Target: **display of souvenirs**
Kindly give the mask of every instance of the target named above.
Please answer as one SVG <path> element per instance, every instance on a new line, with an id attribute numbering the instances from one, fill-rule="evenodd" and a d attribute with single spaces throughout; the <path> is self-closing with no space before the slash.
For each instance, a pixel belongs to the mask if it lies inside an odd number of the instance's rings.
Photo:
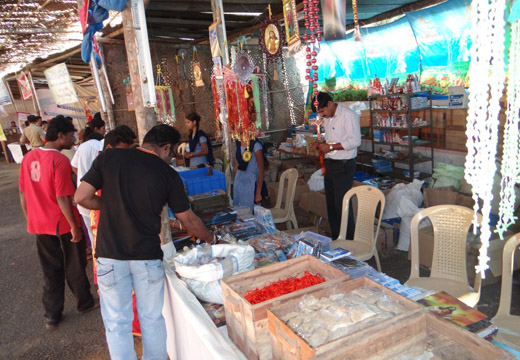
<path id="1" fill-rule="evenodd" d="M 302 276 L 296 276 L 283 279 L 278 279 L 278 281 L 273 282 L 261 288 L 257 288 L 253 290 L 249 290 L 244 294 L 244 298 L 253 305 L 293 292 L 324 282 L 326 280 L 319 273 L 313 274 L 306 270 Z"/>
<path id="2" fill-rule="evenodd" d="M 396 114 L 376 113 L 373 119 L 374 123 L 373 124 L 374 127 L 382 127 L 403 128 L 407 128 L 408 124 L 407 123 L 407 114 Z M 412 127 L 419 127 L 428 125 L 428 122 L 420 118 L 416 117 L 412 122 Z"/>
<path id="3" fill-rule="evenodd" d="M 375 74 L 374 79 L 369 81 L 367 94 L 369 97 L 377 95 L 402 94 L 406 94 L 420 92 L 421 88 L 418 75 L 409 74 L 404 84 L 400 85 L 397 83 L 399 78 L 395 78 L 389 83 L 387 78 L 385 78 L 383 86 Z"/>
<path id="4" fill-rule="evenodd" d="M 242 240 L 245 241 L 260 235 L 266 231 L 255 221 L 243 221 L 238 219 L 232 224 L 226 225 L 218 230 L 222 240 L 230 242 L 234 242 L 238 240 Z"/>
<path id="5" fill-rule="evenodd" d="M 397 301 L 389 296 L 382 290 L 363 286 L 350 292 L 333 294 L 327 297 L 317 298 L 312 295 L 304 295 L 297 308 L 280 318 L 313 347 L 321 345 L 393 317 L 398 314 L 405 312 L 405 307 Z"/>

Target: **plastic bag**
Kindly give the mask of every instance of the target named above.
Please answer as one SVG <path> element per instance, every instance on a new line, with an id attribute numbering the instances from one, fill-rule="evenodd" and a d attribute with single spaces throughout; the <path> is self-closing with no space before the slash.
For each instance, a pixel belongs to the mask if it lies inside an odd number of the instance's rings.
<path id="1" fill-rule="evenodd" d="M 248 245 L 223 245 L 205 245 L 199 246 L 186 252 L 177 254 L 174 258 L 175 268 L 181 279 L 185 281 L 191 291 L 200 299 L 207 302 L 223 304 L 222 291 L 220 280 L 225 277 L 240 273 L 254 269 L 253 263 L 254 259 L 254 249 Z"/>
<path id="2" fill-rule="evenodd" d="M 311 175 L 311 176 L 307 183 L 311 191 L 320 191 L 324 190 L 324 176 L 322 175 L 322 171 L 323 170 L 319 169 Z"/>
<path id="3" fill-rule="evenodd" d="M 357 101 L 349 106 L 350 109 L 357 113 L 358 116 L 361 116 L 361 111 L 367 109 L 365 102 L 363 102 Z"/>
<path id="4" fill-rule="evenodd" d="M 464 177 L 464 167 L 461 167 L 443 163 L 438 163 L 435 167 L 433 171 L 432 177 L 434 181 L 431 187 L 434 188 L 450 186 L 455 186 L 456 190 L 460 190 L 460 182 Z"/>
<path id="5" fill-rule="evenodd" d="M 385 199 L 386 203 L 382 219 L 388 219 L 405 216 L 407 214 L 411 212 L 410 206 L 408 202 L 405 202 L 405 198 L 418 208 L 423 203 L 423 196 L 421 190 L 423 182 L 415 179 L 412 183 L 406 184 L 398 184 L 394 186 L 386 196 Z"/>

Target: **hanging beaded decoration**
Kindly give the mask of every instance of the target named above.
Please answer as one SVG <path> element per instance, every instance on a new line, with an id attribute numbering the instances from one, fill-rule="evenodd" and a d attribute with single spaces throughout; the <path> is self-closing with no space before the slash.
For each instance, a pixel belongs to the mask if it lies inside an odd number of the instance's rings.
<path id="1" fill-rule="evenodd" d="M 500 0 L 473 0 L 471 8 L 472 30 L 471 60 L 469 67 L 470 88 L 466 135 L 468 152 L 465 164 L 465 178 L 472 187 L 475 213 L 474 222 L 474 228 L 480 227 L 481 233 L 480 238 L 482 243 L 479 255 L 479 264 L 475 267 L 484 279 L 489 259 L 487 252 L 491 235 L 489 221 L 493 196 L 492 191 L 493 182 L 496 169 L 496 158 L 499 122 L 498 117 L 500 110 L 500 100 L 503 91 L 505 74 L 504 69 L 504 13 L 506 1 Z M 482 223 L 478 225 L 476 213 L 480 210 L 482 214 Z M 479 197 L 483 205 L 481 209 L 479 205 Z"/>
<path id="2" fill-rule="evenodd" d="M 357 0 L 352 0 L 352 4 L 353 14 L 354 23 L 355 27 L 354 28 L 353 39 L 356 41 L 361 41 L 361 35 L 358 18 L 358 13 Z"/>
<path id="3" fill-rule="evenodd" d="M 294 105 L 289 86 L 289 82 L 287 69 L 285 59 L 286 58 L 282 57 L 282 69 L 284 85 L 285 90 L 288 101 L 290 118 L 291 120 L 291 124 L 294 125 L 296 124 L 296 120 L 294 110 Z"/>
<path id="4" fill-rule="evenodd" d="M 176 122 L 175 113 L 175 109 L 173 100 L 173 96 L 171 86 L 168 86 L 165 84 L 162 72 L 161 65 L 157 63 L 157 82 L 155 86 L 156 100 L 156 104 L 155 111 L 158 121 L 167 124 L 173 124 Z"/>
<path id="5" fill-rule="evenodd" d="M 507 88 L 507 98 L 508 104 L 506 112 L 507 118 L 504 131 L 504 139 L 501 172 L 502 176 L 501 185 L 501 199 L 499 209 L 499 221 L 497 225 L 497 231 L 502 239 L 508 227 L 516 222 L 517 218 L 514 214 L 515 196 L 515 186 L 520 180 L 520 134 L 519 130 L 520 122 L 519 114 L 520 110 L 520 27 L 520 21 L 518 20 L 511 25 L 511 41 L 509 55 L 509 72 Z"/>
<path id="6" fill-rule="evenodd" d="M 318 93 L 318 67 L 316 58 L 318 54 L 322 37 L 322 30 L 320 29 L 319 18 L 319 0 L 303 0 L 304 7 L 305 33 L 302 37 L 303 40 L 307 45 L 305 49 L 306 53 L 307 66 L 305 79 L 312 85 L 314 98 Z M 314 103 L 317 107 L 317 98 Z"/>
<path id="7" fill-rule="evenodd" d="M 262 53 L 263 62 L 262 63 L 263 69 L 263 74 L 265 75 L 262 79 L 263 94 L 263 98 L 265 117 L 265 125 L 267 130 L 270 130 L 269 110 L 267 94 L 268 93 L 267 74 L 267 59 L 265 53 Z M 273 126 L 274 128 L 274 123 Z"/>

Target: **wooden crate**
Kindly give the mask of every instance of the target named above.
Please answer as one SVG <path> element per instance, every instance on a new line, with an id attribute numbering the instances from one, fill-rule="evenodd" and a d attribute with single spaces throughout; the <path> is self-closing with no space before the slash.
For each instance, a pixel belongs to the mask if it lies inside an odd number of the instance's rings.
<path id="1" fill-rule="evenodd" d="M 267 308 L 288 299 L 297 298 L 331 283 L 335 284 L 347 280 L 348 275 L 310 255 L 300 257 L 277 263 L 223 279 L 221 283 L 222 287 L 227 326 L 229 337 L 248 359 L 272 359 L 272 353 L 268 327 Z M 269 300 L 252 306 L 243 296 L 247 290 L 253 290 L 264 286 L 268 283 L 289 276 L 301 275 L 306 270 L 314 273 L 320 273 L 327 281 L 323 283 Z"/>
<path id="2" fill-rule="evenodd" d="M 422 306 L 394 292 L 366 277 L 353 280 L 340 283 L 330 284 L 314 291 L 310 294 L 318 298 L 341 292 L 346 293 L 363 286 L 382 290 L 389 296 L 405 307 L 407 311 L 379 323 L 372 325 L 353 333 L 313 348 L 280 319 L 281 317 L 294 310 L 298 305 L 300 298 L 292 299 L 277 306 L 270 307 L 267 312 L 273 353 L 273 359 L 289 359 L 294 360 L 319 358 L 320 359 L 368 359 L 369 355 L 385 350 L 389 343 L 385 338 L 391 338 L 395 328 L 417 316 L 425 311 Z M 402 326 L 402 331 L 399 335 L 400 341 L 414 335 L 414 331 Z M 369 352 L 368 346 L 372 347 Z"/>
<path id="3" fill-rule="evenodd" d="M 467 137 L 464 130 L 460 129 L 446 129 L 445 133 L 446 135 L 445 148 L 448 150 L 452 150 L 464 152 L 467 152 L 466 141 L 467 143 Z"/>

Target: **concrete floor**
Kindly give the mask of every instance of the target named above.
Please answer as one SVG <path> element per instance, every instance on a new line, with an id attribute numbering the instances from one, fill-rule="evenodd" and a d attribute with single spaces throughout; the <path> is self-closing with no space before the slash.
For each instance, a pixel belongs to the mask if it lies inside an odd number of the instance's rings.
<path id="1" fill-rule="evenodd" d="M 27 234 L 25 220 L 21 211 L 18 195 L 18 165 L 0 162 L 0 252 L 2 261 L 0 263 L 0 339 L 0 359 L 87 359 L 92 360 L 109 359 L 100 311 L 94 311 L 84 315 L 76 315 L 74 300 L 70 291 L 66 289 L 65 318 L 55 331 L 49 332 L 45 330 L 41 300 L 42 277 L 37 255 L 34 236 Z M 409 278 L 410 264 L 406 253 L 390 249 L 382 252 L 380 258 L 383 271 L 402 282 Z M 497 283 L 483 288 L 478 308 L 489 316 L 494 316 L 497 309 L 501 285 Z M 512 312 L 520 316 L 520 275 L 517 271 L 514 279 Z M 300 227 L 312 225 L 303 212 L 298 211 L 298 219 Z M 92 279 L 91 262 L 86 271 Z M 372 259 L 369 264 L 376 266 Z M 95 292 L 94 285 L 91 292 Z"/>

